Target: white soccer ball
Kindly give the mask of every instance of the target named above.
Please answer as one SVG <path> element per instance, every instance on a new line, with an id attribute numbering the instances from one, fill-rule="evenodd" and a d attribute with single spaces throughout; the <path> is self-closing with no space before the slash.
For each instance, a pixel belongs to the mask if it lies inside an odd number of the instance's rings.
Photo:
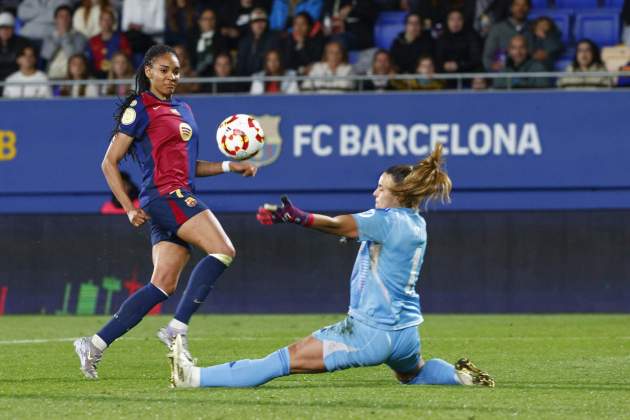
<path id="1" fill-rule="evenodd" d="M 228 117 L 220 123 L 217 129 L 216 137 L 219 149 L 223 154 L 231 158 L 239 160 L 249 159 L 261 150 L 264 144 L 265 136 L 261 125 L 254 117 L 244 114 L 236 114 Z"/>

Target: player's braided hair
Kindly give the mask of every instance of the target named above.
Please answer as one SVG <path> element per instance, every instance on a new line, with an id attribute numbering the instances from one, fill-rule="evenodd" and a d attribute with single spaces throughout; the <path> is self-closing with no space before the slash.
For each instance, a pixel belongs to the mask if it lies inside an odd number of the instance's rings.
<path id="1" fill-rule="evenodd" d="M 437 144 L 434 150 L 426 157 L 415 165 L 399 165 L 388 168 L 385 173 L 391 175 L 395 183 L 391 190 L 393 194 L 397 197 L 402 206 L 410 208 L 417 208 L 424 204 L 426 206 L 431 200 L 438 200 L 443 203 L 450 202 L 450 194 L 452 187 L 452 183 L 447 173 L 443 167 L 443 161 L 442 156 L 443 148 L 442 144 Z"/>
<path id="2" fill-rule="evenodd" d="M 150 90 L 150 82 L 145 73 L 145 67 L 150 67 L 152 64 L 154 59 L 168 53 L 178 56 L 172 47 L 162 44 L 158 44 L 149 48 L 145 54 L 143 61 L 136 71 L 134 79 L 135 79 L 135 88 L 129 91 L 125 98 L 119 102 L 114 115 L 115 125 L 112 135 L 116 134 L 119 130 L 121 123 L 121 119 L 124 112 L 137 97 L 139 95 L 143 92 Z M 131 148 L 129 152 L 135 161 L 136 156 Z"/>

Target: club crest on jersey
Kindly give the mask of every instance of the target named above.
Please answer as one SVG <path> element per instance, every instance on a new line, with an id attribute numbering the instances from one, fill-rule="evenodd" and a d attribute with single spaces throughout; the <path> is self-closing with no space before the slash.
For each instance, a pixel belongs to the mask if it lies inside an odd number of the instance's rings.
<path id="1" fill-rule="evenodd" d="M 195 207 L 197 204 L 197 200 L 193 197 L 187 197 L 184 201 L 188 207 Z"/>
<path id="2" fill-rule="evenodd" d="M 249 159 L 259 167 L 272 164 L 280 156 L 282 143 L 279 126 L 281 121 L 281 117 L 272 115 L 262 115 L 253 117 L 260 122 L 265 135 L 265 143 L 263 147 L 255 156 Z"/>
<path id="3" fill-rule="evenodd" d="M 190 125 L 184 122 L 181 122 L 179 126 L 180 135 L 183 141 L 189 141 L 191 138 L 193 133 L 192 129 Z"/>
<path id="4" fill-rule="evenodd" d="M 135 121 L 136 117 L 136 112 L 133 108 L 127 107 L 129 108 L 126 108 L 121 118 L 121 123 L 124 125 L 129 125 L 133 123 Z"/>

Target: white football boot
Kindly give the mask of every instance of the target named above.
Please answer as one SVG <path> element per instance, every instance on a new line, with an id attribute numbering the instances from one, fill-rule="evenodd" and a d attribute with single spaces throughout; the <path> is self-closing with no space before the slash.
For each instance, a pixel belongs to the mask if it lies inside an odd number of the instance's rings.
<path id="1" fill-rule="evenodd" d="M 171 351 L 168 355 L 171 366 L 171 379 L 170 377 L 171 386 L 175 388 L 181 388 L 200 387 L 200 368 L 196 367 L 189 357 L 187 350 L 184 346 L 182 336 L 178 334 L 175 338 Z"/>

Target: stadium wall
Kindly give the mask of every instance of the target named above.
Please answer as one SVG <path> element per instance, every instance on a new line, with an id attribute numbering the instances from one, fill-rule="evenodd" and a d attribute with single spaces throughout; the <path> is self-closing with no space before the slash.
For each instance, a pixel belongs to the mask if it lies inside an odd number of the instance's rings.
<path id="1" fill-rule="evenodd" d="M 375 95 L 244 97 L 196 97 L 187 99 L 195 112 L 202 138 L 201 159 L 221 160 L 212 135 L 218 122 L 231 113 L 253 113 L 263 121 L 269 143 L 257 162 L 263 166 L 255 180 L 228 175 L 198 181 L 199 194 L 220 217 L 239 250 L 236 264 L 226 273 L 204 310 L 216 312 L 342 312 L 347 306 L 348 278 L 357 248 L 352 244 L 342 245 L 334 238 L 284 226 L 268 229 L 258 226 L 252 214 L 261 202 L 275 200 L 280 193 L 289 193 L 304 209 L 324 211 L 361 211 L 374 205 L 370 193 L 381 170 L 391 164 L 416 160 L 438 141 L 448 148 L 448 168 L 456 186 L 452 205 L 428 212 L 429 248 L 420 283 L 423 306 L 427 312 L 630 312 L 630 258 L 630 175 L 628 168 L 630 120 L 626 119 L 627 92 L 445 93 Z M 95 215 L 110 195 L 99 168 L 110 134 L 114 102 L 110 99 L 56 101 L 0 101 L 0 313 L 111 313 L 123 299 L 149 279 L 151 268 L 147 231 L 132 229 L 124 217 Z M 155 309 L 156 313 L 173 311 L 176 298 Z M 131 162 L 124 164 L 138 181 L 140 175 Z"/>
<path id="2" fill-rule="evenodd" d="M 448 166 L 455 188 L 451 210 L 630 209 L 630 178 L 628 168 L 630 120 L 627 116 L 628 93 L 624 91 L 588 92 L 539 92 L 310 95 L 289 96 L 187 97 L 195 113 L 201 136 L 200 157 L 207 160 L 221 160 L 214 137 L 216 126 L 226 116 L 235 113 L 250 113 L 261 118 L 267 135 L 267 146 L 257 159 L 262 168 L 255 180 L 227 176 L 198 180 L 198 192 L 214 210 L 230 212 L 253 211 L 261 202 L 275 199 L 281 193 L 291 193 L 303 207 L 315 210 L 361 210 L 372 206 L 370 194 L 382 169 L 401 162 L 414 162 L 438 142 L 445 144 L 448 154 Z M 109 194 L 99 164 L 110 139 L 115 101 L 111 99 L 0 101 L 0 213 L 96 213 Z M 140 181 L 136 167 L 127 161 L 126 168 Z"/>
<path id="3" fill-rule="evenodd" d="M 547 312 L 630 312 L 630 258 L 630 210 L 619 211 L 497 212 L 432 212 L 427 214 L 429 245 L 418 287 L 425 313 L 494 312 L 534 313 Z M 132 229 L 124 216 L 72 215 L 3 215 L 0 219 L 0 314 L 38 313 L 55 314 L 109 314 L 116 310 L 124 299 L 151 278 L 151 260 L 148 228 Z M 357 249 L 356 243 L 341 243 L 334 237 L 292 226 L 260 227 L 252 214 L 221 214 L 220 219 L 237 248 L 237 260 L 221 278 L 201 311 L 215 313 L 274 313 L 345 312 L 348 302 L 349 277 Z M 154 313 L 172 313 L 187 282 L 191 268 L 201 255 L 195 254 L 183 275 L 175 297 L 155 309 Z"/>

